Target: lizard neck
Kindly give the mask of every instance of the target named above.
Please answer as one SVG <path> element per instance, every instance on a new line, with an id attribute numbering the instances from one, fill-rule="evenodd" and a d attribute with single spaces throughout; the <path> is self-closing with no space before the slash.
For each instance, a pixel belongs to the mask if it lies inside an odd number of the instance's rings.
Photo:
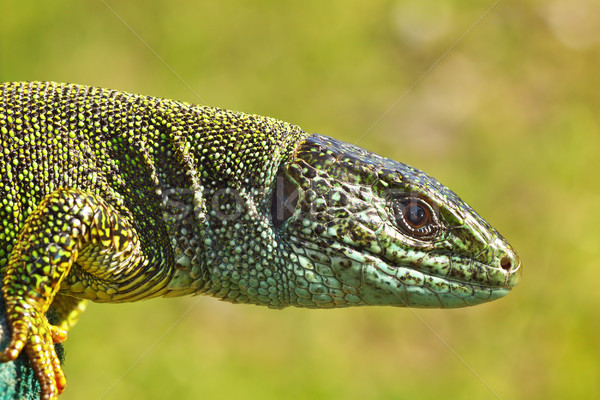
<path id="1" fill-rule="evenodd" d="M 271 220 L 271 195 L 279 168 L 288 162 L 297 145 L 307 134 L 295 126 L 273 119 L 206 107 L 193 108 L 187 123 L 170 125 L 173 151 L 170 155 L 175 161 L 155 163 L 169 169 L 168 173 L 158 173 L 161 190 L 163 217 L 173 248 L 175 271 L 163 294 L 166 297 L 205 293 L 228 301 L 260 304 L 280 308 L 290 303 L 290 258 L 294 254 L 289 245 L 278 238 Z"/>

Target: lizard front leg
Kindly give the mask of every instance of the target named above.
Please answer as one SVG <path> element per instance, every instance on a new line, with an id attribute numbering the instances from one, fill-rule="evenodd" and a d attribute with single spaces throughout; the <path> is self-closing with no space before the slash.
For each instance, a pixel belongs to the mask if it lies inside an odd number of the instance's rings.
<path id="1" fill-rule="evenodd" d="M 95 195 L 74 189 L 60 189 L 45 196 L 34 211 L 27 218 L 13 247 L 3 280 L 2 291 L 6 304 L 7 315 L 11 329 L 11 339 L 8 345 L 0 354 L 0 362 L 15 360 L 24 349 L 40 382 L 43 399 L 55 399 L 65 388 L 66 380 L 53 344 L 66 340 L 66 331 L 48 323 L 45 314 L 60 288 L 62 282 L 77 261 L 77 266 L 92 265 L 94 270 L 90 271 L 90 277 L 102 272 L 103 266 L 94 261 L 110 261 L 110 268 L 115 275 L 120 271 L 132 271 L 142 260 L 138 236 L 130 224 L 112 207 Z M 110 292 L 109 283 L 100 285 L 100 290 Z M 91 260 L 85 260 L 85 254 L 94 254 Z M 82 260 L 77 260 L 80 253 Z"/>

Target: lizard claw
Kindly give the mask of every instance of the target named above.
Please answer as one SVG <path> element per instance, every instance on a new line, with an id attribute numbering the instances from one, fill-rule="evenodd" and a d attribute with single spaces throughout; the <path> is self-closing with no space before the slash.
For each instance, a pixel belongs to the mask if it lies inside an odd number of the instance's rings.
<path id="1" fill-rule="evenodd" d="M 63 343 L 66 341 L 67 337 L 67 331 L 64 329 L 59 328 L 58 326 L 52 325 L 49 324 L 50 333 L 53 340 L 53 343 Z"/>

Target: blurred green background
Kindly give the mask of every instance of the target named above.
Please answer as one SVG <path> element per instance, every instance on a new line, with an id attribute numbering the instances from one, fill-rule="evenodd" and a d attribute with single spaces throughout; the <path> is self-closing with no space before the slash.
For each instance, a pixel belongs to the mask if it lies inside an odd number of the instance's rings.
<path id="1" fill-rule="evenodd" d="M 472 308 L 455 310 L 413 310 L 393 308 L 370 308 L 322 311 L 291 309 L 281 311 L 222 303 L 209 298 L 158 299 L 134 304 L 110 305 L 91 304 L 66 343 L 68 387 L 61 399 L 487 399 L 544 399 L 600 397 L 600 179 L 600 4 L 595 0 L 503 1 L 479 0 L 395 0 L 271 1 L 267 0 L 183 1 L 51 1 L 21 2 L 0 0 L 0 80 L 52 80 L 88 84 L 271 116 L 298 124 L 307 130 L 330 135 L 423 169 L 453 189 L 509 239 L 522 258 L 524 273 L 521 285 L 503 300 Z"/>

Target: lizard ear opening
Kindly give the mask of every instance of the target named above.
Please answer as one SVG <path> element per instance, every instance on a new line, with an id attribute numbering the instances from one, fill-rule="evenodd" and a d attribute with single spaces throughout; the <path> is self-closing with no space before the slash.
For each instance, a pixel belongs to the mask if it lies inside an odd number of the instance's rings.
<path id="1" fill-rule="evenodd" d="M 295 184 L 284 174 L 276 176 L 276 179 L 272 194 L 272 198 L 271 211 L 273 223 L 275 227 L 281 226 L 286 221 L 294 214 L 299 198 L 298 191 Z"/>

